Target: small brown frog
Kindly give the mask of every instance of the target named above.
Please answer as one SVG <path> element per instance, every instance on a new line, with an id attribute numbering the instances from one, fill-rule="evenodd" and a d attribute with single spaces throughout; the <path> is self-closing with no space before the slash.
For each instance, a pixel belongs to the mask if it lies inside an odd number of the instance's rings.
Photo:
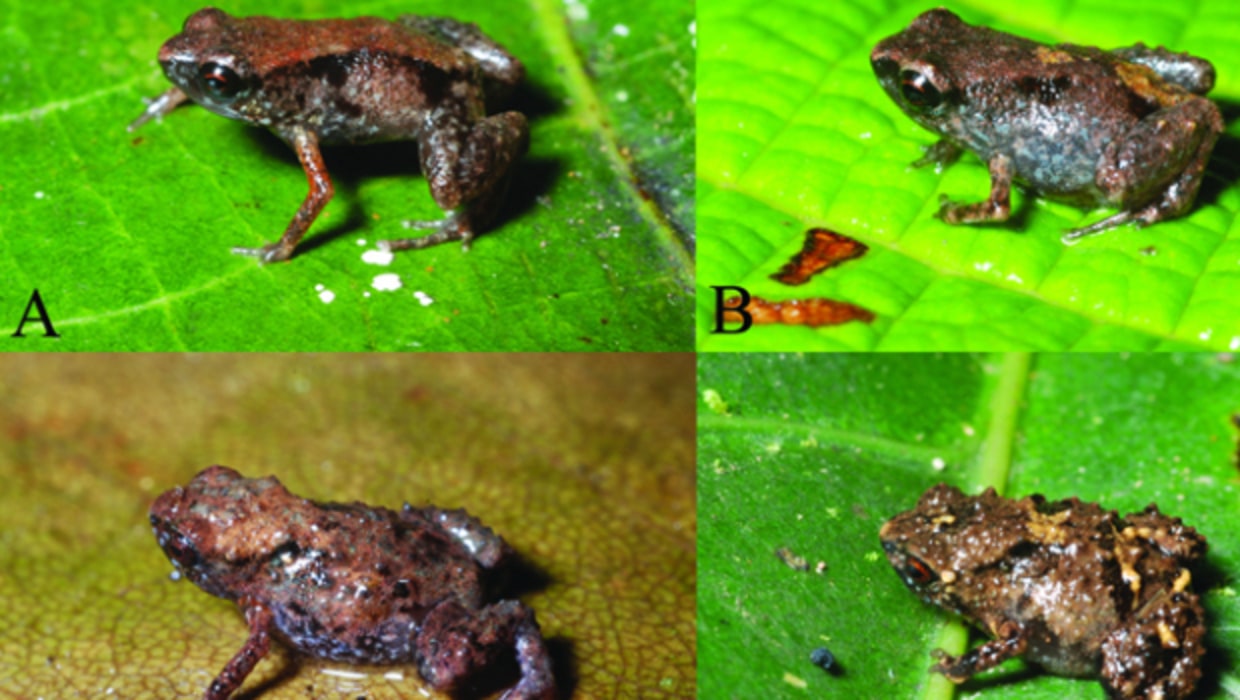
<path id="1" fill-rule="evenodd" d="M 200 473 L 186 486 L 166 491 L 151 505 L 150 518 L 157 541 L 178 571 L 206 592 L 236 602 L 245 614 L 251 636 L 205 692 L 205 700 L 226 700 L 267 653 L 271 635 L 299 651 L 315 657 L 355 663 L 416 663 L 422 677 L 435 689 L 450 690 L 513 653 L 522 673 L 519 682 L 502 696 L 504 700 L 548 700 L 556 694 L 550 659 L 533 611 L 514 599 L 484 605 L 483 574 L 502 565 L 511 552 L 503 540 L 466 511 L 404 505 L 399 512 L 358 503 L 318 503 L 292 495 L 273 477 L 248 479 L 228 467 L 213 466 Z"/>
<path id="2" fill-rule="evenodd" d="M 1141 44 L 1110 51 L 1068 44 L 1049 46 L 984 27 L 968 25 L 947 9 L 925 11 L 905 30 L 878 43 L 870 58 L 881 86 L 907 115 L 942 138 L 914 165 L 951 164 L 966 150 L 973 151 L 989 166 L 991 195 L 982 203 L 962 204 L 943 200 L 938 216 L 948 223 L 1004 222 L 1010 217 L 1010 186 L 1017 178 L 1044 195 L 1080 206 L 1115 206 L 1121 212 L 1063 236 L 1064 243 L 1129 222 L 1141 226 L 1183 215 L 1191 209 L 1213 147 L 1224 125 L 1218 108 L 1204 96 L 1213 86 L 1216 72 L 1207 60 Z"/>
<path id="3" fill-rule="evenodd" d="M 1199 680 L 1206 620 L 1197 596 L 1189 588 L 1191 577 L 1187 566 L 1207 552 L 1206 539 L 1178 519 L 1162 515 L 1155 505 L 1124 517 L 1075 498 L 1049 502 L 1039 494 L 1016 500 L 999 497 L 993 488 L 972 497 L 953 487 L 940 483 L 923 494 L 916 507 L 889 520 L 879 531 L 883 548 L 904 583 L 927 603 L 953 611 L 995 638 L 960 657 L 950 657 L 939 649 L 933 670 L 958 683 L 1019 655 L 1060 676 L 1099 677 L 1112 698 L 1186 699 Z"/>
<path id="4" fill-rule="evenodd" d="M 237 18 L 215 8 L 204 8 L 187 18 L 182 33 L 169 39 L 160 49 L 159 61 L 173 87 L 150 102 L 145 112 L 129 126 L 130 131 L 190 100 L 221 116 L 267 127 L 295 150 L 309 180 L 310 192 L 280 239 L 261 248 L 234 248 L 232 252 L 257 257 L 264 262 L 287 260 L 334 192 L 318 146 L 416 139 L 422 168 L 437 205 L 452 213 L 440 222 L 405 222 L 408 227 L 438 229 L 428 236 L 379 242 L 387 250 L 419 248 L 457 239 L 467 248 L 476 231 L 490 222 L 505 193 L 510 168 L 529 146 L 526 117 L 515 110 L 487 117 L 486 102 L 505 96 L 524 76 L 524 66 L 476 26 L 447 18 L 406 15 L 393 22 L 371 17 L 307 21 L 254 17 Z"/>

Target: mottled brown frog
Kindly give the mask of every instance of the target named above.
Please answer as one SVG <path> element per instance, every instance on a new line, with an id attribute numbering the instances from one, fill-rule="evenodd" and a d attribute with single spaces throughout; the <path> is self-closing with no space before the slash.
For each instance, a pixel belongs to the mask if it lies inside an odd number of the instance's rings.
<path id="1" fill-rule="evenodd" d="M 924 12 L 905 30 L 880 42 L 871 53 L 872 66 L 884 90 L 907 115 L 942 138 L 915 165 L 952 163 L 966 150 L 976 153 L 990 170 L 991 196 L 981 203 L 963 204 L 943 200 L 938 216 L 948 223 L 1005 222 L 1010 216 L 1010 186 L 1017 178 L 1045 196 L 1080 206 L 1114 206 L 1121 212 L 1064 235 L 1064 243 L 1129 222 L 1141 226 L 1183 215 L 1192 208 L 1209 156 L 1224 125 L 1218 108 L 1204 96 L 1213 86 L 1216 72 L 1207 60 L 1141 44 L 1110 51 L 1071 44 L 1048 45 L 965 22 L 947 9 Z"/>
<path id="2" fill-rule="evenodd" d="M 452 690 L 509 655 L 516 657 L 521 677 L 503 696 L 504 700 L 548 700 L 556 694 L 550 658 L 532 609 L 515 600 L 484 604 L 484 576 L 512 555 L 504 540 L 464 511 L 404 505 L 400 512 L 356 503 L 319 503 L 290 494 L 274 476 L 249 480 L 230 468 L 213 465 L 184 486 L 164 492 L 151 507 L 150 521 L 159 544 L 178 571 L 206 592 L 238 603 L 249 625 L 249 638 L 205 692 L 205 700 L 226 700 L 267 653 L 272 635 L 297 651 L 316 657 L 353 663 L 416 663 L 421 676 L 435 689 Z"/>
<path id="3" fill-rule="evenodd" d="M 992 488 L 975 497 L 942 483 L 925 492 L 914 509 L 895 516 L 881 527 L 880 539 L 889 560 L 907 586 L 925 602 L 952 611 L 986 632 L 994 639 L 956 658 L 939 651 L 933 670 L 958 683 L 1018 655 L 1057 675 L 1100 678 L 1111 697 L 1133 700 L 1139 698 L 1182 699 L 1192 692 L 1201 674 L 1205 617 L 1197 596 L 1190 588 L 1189 564 L 1206 554 L 1206 539 L 1179 519 L 1162 515 L 1155 505 L 1124 517 L 1076 498 L 1049 502 L 1038 494 L 1017 500 L 1002 498 Z"/>
<path id="4" fill-rule="evenodd" d="M 416 139 L 422 168 L 436 203 L 451 215 L 439 222 L 405 222 L 408 227 L 438 229 L 428 236 L 379 242 L 382 248 L 401 251 L 459 239 L 466 249 L 477 230 L 490 223 L 506 191 L 510 168 L 528 147 L 528 124 L 523 114 L 513 111 L 486 116 L 487 101 L 501 99 L 524 77 L 524 65 L 474 25 L 447 18 L 403 15 L 394 22 L 371 17 L 305 21 L 260 17 L 235 17 L 215 8 L 205 8 L 188 17 L 181 32 L 160 48 L 159 61 L 173 87 L 150 102 L 145 112 L 128 127 L 132 130 L 190 100 L 219 115 L 268 128 L 294 149 L 309 180 L 310 192 L 279 240 L 259 248 L 234 248 L 232 252 L 257 257 L 264 262 L 286 260 L 335 192 L 319 149 L 320 144 L 352 144 Z"/>

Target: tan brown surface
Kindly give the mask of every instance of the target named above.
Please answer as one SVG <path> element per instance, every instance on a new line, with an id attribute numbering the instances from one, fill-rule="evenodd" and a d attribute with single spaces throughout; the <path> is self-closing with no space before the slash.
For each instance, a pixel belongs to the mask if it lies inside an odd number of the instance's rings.
<path id="1" fill-rule="evenodd" d="M 0 696 L 161 698 L 198 696 L 247 636 L 236 606 L 167 577 L 172 569 L 151 535 L 146 512 L 154 496 L 216 462 L 251 475 L 277 474 L 293 492 L 320 500 L 357 500 L 398 508 L 403 501 L 469 508 L 547 575 L 545 585 L 519 591 L 548 636 L 566 698 L 694 697 L 695 648 L 694 364 L 692 355 L 492 355 L 412 356 L 169 355 L 0 356 L 0 659 Z M 423 698 L 423 684 L 412 667 L 365 668 L 297 662 L 280 650 L 260 664 L 239 697 L 268 700 L 311 697 Z"/>

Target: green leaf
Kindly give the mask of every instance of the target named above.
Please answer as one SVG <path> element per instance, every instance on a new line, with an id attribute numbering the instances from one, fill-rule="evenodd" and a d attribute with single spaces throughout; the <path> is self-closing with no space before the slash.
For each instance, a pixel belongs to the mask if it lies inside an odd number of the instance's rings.
<path id="1" fill-rule="evenodd" d="M 1127 226 L 1067 247 L 1059 241 L 1062 230 L 1098 221 L 1105 212 L 1090 212 L 1016 193 L 1013 221 L 1001 226 L 948 226 L 934 217 L 940 193 L 962 201 L 983 200 L 990 186 L 986 168 L 972 153 L 942 172 L 909 167 L 937 137 L 905 116 L 880 88 L 869 64 L 870 49 L 931 6 L 923 2 L 862 3 L 777 0 L 756 6 L 736 0 L 717 0 L 698 7 L 703 30 L 699 76 L 699 222 L 704 234 L 698 265 L 698 331 L 701 350 L 979 350 L 1232 349 L 1240 347 L 1240 189 L 1233 184 L 1237 146 L 1234 124 L 1216 146 L 1196 207 L 1188 216 L 1139 230 Z M 1179 4 L 1140 0 L 1118 7 L 1104 0 L 946 3 L 966 20 L 1041 40 L 1116 47 L 1141 41 L 1207 57 L 1220 76 L 1212 97 L 1226 103 L 1240 96 L 1240 57 L 1233 49 L 1240 22 L 1226 0 Z M 759 327 L 741 335 L 713 334 L 714 285 L 739 285 L 766 299 L 829 296 L 858 304 L 877 313 L 875 322 L 822 329 Z M 821 225 L 869 244 L 870 253 L 793 290 L 767 278 L 801 247 L 805 230 Z"/>
<path id="2" fill-rule="evenodd" d="M 1205 355 L 905 355 L 821 354 L 797 356 L 707 355 L 699 361 L 699 673 L 702 697 L 850 697 L 949 698 L 951 685 L 928 671 L 934 647 L 966 648 L 961 628 L 948 614 L 919 602 L 890 570 L 876 533 L 886 519 L 913 506 L 926 487 L 945 481 L 974 494 L 989 484 L 1014 497 L 1038 492 L 1055 499 L 1076 496 L 1128 514 L 1156 501 L 1167 514 L 1182 517 L 1209 539 L 1209 553 L 1193 577 L 1211 624 L 1200 697 L 1237 697 L 1240 682 L 1230 650 L 1240 645 L 1240 610 L 1233 585 L 1240 572 L 1240 504 L 1236 490 L 1237 431 L 1230 418 L 1240 407 L 1240 369 L 1230 358 Z M 1100 683 L 1023 670 L 1013 662 L 964 687 L 982 698 L 1103 698 Z M 841 674 L 831 676 L 809 663 L 811 650 L 828 647 L 840 662 Z M 793 570 L 774 553 L 783 546 L 807 560 L 810 571 Z M 707 391 L 729 407 L 726 415 L 710 408 L 705 397 Z"/>
<path id="3" fill-rule="evenodd" d="M 32 287 L 40 289 L 61 341 L 27 341 L 20 349 L 93 350 L 645 350 L 688 349 L 693 191 L 691 2 L 678 2 L 667 24 L 629 4 L 543 0 L 523 4 L 434 0 L 417 5 L 375 1 L 343 10 L 319 3 L 280 2 L 229 6 L 228 12 L 308 18 L 345 15 L 444 14 L 477 23 L 524 61 L 529 76 L 511 102 L 531 119 L 531 151 L 518 165 L 501 223 L 478 239 L 467 254 L 454 243 L 397 254 L 389 266 L 368 265 L 361 257 L 377 240 L 404 236 L 401 220 L 440 218 L 410 144 L 331 148 L 325 155 L 337 192 L 290 262 L 263 266 L 229 252 L 233 246 L 257 246 L 278 238 L 307 193 L 306 179 L 291 150 L 266 132 L 187 105 L 129 135 L 124 127 L 142 111 L 142 100 L 168 88 L 155 61 L 157 50 L 201 4 L 164 0 L 133 6 L 89 0 L 83 3 L 9 3 L 0 44 L 0 157 L 6 162 L 0 176 L 0 319 L 17 320 Z M 400 289 L 380 292 L 375 279 L 384 274 L 400 276 Z M 616 27 L 623 12 L 642 18 Z"/>
<path id="4" fill-rule="evenodd" d="M 695 534 L 693 358 L 686 354 L 429 355 L 239 354 L 9 355 L 0 383 L 0 611 L 1 698 L 198 698 L 248 636 L 245 620 L 235 604 L 206 594 L 187 580 L 169 581 L 172 567 L 153 539 L 147 511 L 158 493 L 185 483 L 212 462 L 232 466 L 251 478 L 274 473 L 293 493 L 320 501 L 356 501 L 398 509 L 403 502 L 465 508 L 505 538 L 521 556 L 526 573 L 505 590 L 531 606 L 549 644 L 558 681 L 577 698 L 690 698 L 695 696 Z M 301 659 L 274 643 L 272 655 L 260 662 L 236 699 L 367 698 L 374 700 L 448 699 L 428 688 L 413 665 L 366 667 Z"/>

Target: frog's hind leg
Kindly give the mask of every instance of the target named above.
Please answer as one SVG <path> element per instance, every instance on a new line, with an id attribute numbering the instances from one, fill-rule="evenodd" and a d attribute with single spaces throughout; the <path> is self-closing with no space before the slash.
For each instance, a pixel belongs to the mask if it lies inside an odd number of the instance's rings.
<path id="1" fill-rule="evenodd" d="M 467 549 L 472 557 L 485 569 L 492 569 L 497 567 L 513 554 L 503 539 L 478 519 L 472 516 L 463 509 L 446 510 L 433 507 L 415 509 L 406 503 L 401 516 L 408 518 L 413 514 L 428 519 L 438 528 L 448 533 L 455 540 Z"/>
<path id="2" fill-rule="evenodd" d="M 550 700 L 555 696 L 556 688 L 551 669 L 550 657 L 532 610 L 518 601 L 506 600 L 477 610 L 470 610 L 453 601 L 444 602 L 432 610 L 424 622 L 416 642 L 416 656 L 420 673 L 433 687 L 443 690 L 454 689 L 471 676 L 491 665 L 510 649 L 514 649 L 521 676 L 519 682 L 502 696 L 500 700 Z"/>
<path id="3" fill-rule="evenodd" d="M 1066 231 L 1061 237 L 1062 244 L 1072 245 L 1081 239 L 1122 225 L 1137 218 L 1137 213 L 1130 211 L 1122 211 L 1088 226 Z"/>
<path id="4" fill-rule="evenodd" d="M 1220 113 L 1214 103 L 1204 99 L 1190 99 L 1147 116 L 1121 139 L 1108 146 L 1094 180 L 1109 202 L 1118 203 L 1124 210 L 1095 224 L 1066 232 L 1062 242 L 1070 244 L 1082 238 L 1131 222 L 1143 226 L 1183 215 L 1192 208 L 1207 163 L 1223 124 Z"/>
<path id="5" fill-rule="evenodd" d="M 1113 631 L 1103 640 L 1101 676 L 1103 684 L 1112 698 L 1160 698 L 1164 700 L 1177 700 L 1187 697 L 1201 676 L 1200 665 L 1204 652 L 1203 639 L 1205 635 L 1204 614 L 1196 595 L 1191 592 L 1173 588 L 1163 592 L 1144 606 L 1128 624 Z"/>
<path id="6" fill-rule="evenodd" d="M 463 126 L 463 120 L 451 115 L 424 128 L 419 143 L 419 156 L 434 199 L 441 208 L 452 212 L 443 221 L 404 222 L 407 228 L 436 228 L 435 233 L 422 237 L 379 241 L 380 248 L 393 251 L 422 248 L 459 239 L 466 251 L 476 232 L 490 223 L 505 198 L 511 165 L 528 149 L 528 126 L 525 116 L 518 112 L 507 112 L 482 119 L 469 127 Z"/>
<path id="7" fill-rule="evenodd" d="M 1167 516 L 1161 513 L 1156 504 L 1150 504 L 1144 510 L 1125 516 L 1126 527 L 1122 534 L 1127 535 L 1130 528 L 1135 536 L 1148 542 L 1167 555 L 1175 558 L 1183 563 L 1190 563 L 1204 556 L 1208 549 L 1207 540 L 1192 527 L 1185 525 L 1180 518 Z M 1187 570 L 1182 570 L 1183 582 L 1177 579 L 1172 586 L 1180 586 L 1179 591 L 1188 584 L 1189 576 Z"/>

